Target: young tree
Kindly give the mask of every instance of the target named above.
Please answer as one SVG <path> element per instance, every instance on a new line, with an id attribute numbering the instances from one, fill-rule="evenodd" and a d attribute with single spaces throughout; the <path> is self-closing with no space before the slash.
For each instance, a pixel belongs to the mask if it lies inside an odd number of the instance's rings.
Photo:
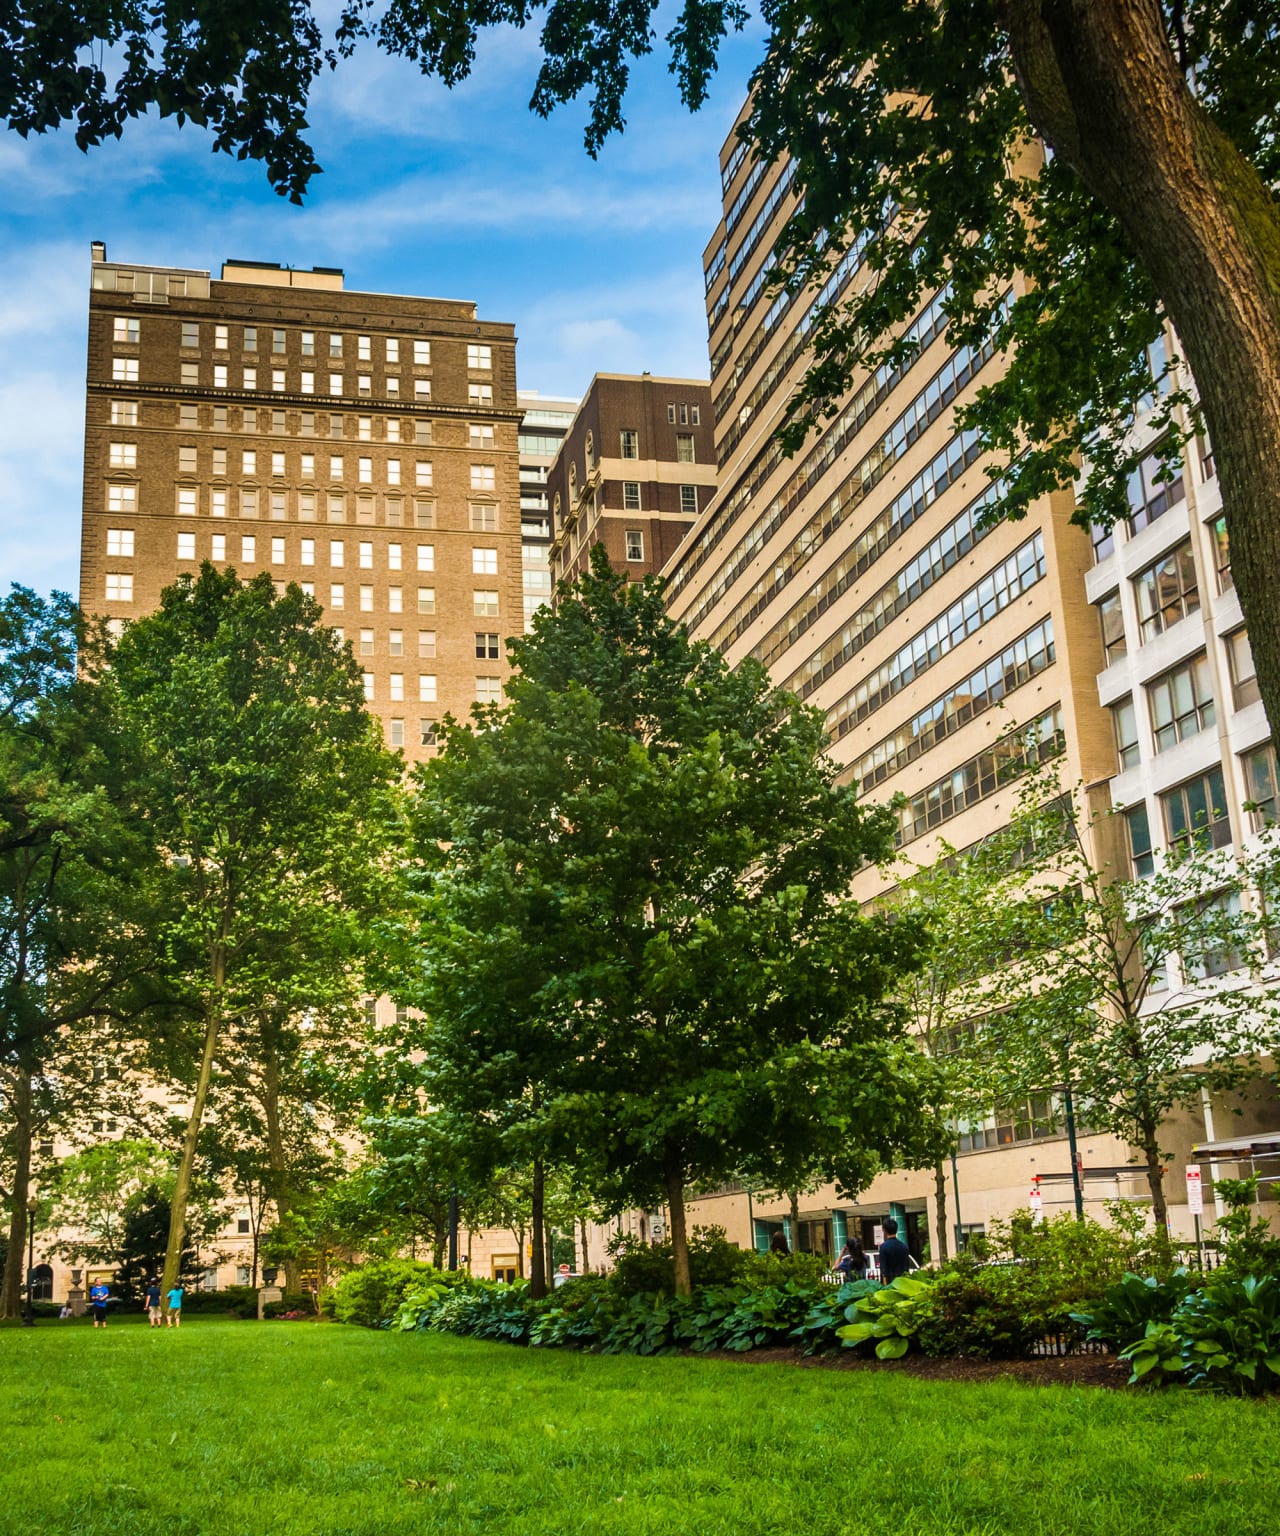
<path id="1" fill-rule="evenodd" d="M 9 1221 L 0 1316 L 15 1316 L 25 1254 L 33 1143 L 55 1117 L 65 1130 L 77 1116 L 110 1100 L 116 1083 L 100 1069 L 99 1055 L 127 1053 L 131 1023 L 153 999 L 144 910 L 150 840 L 128 813 L 128 751 L 109 686 L 99 678 L 100 649 L 71 600 L 60 593 L 47 601 L 17 585 L 0 604 L 0 1142 L 4 1143 Z M 108 1020 L 122 1024 L 108 1045 Z"/>
<path id="2" fill-rule="evenodd" d="M 383 885 L 397 761 L 382 745 L 378 724 L 365 712 L 359 668 L 323 621 L 320 606 L 293 584 L 280 598 L 265 572 L 246 584 L 206 563 L 197 578 L 184 577 L 162 594 L 160 608 L 125 631 L 114 664 L 129 723 L 143 746 L 143 769 L 135 786 L 139 805 L 169 859 L 160 934 L 168 961 L 191 1003 L 196 1025 L 164 1040 L 166 1065 L 193 1090 L 173 1196 L 165 1286 L 177 1272 L 199 1134 L 218 1066 L 234 1059 L 265 1003 L 283 1015 L 359 1003 L 370 916 Z"/>
<path id="3" fill-rule="evenodd" d="M 590 571 L 509 648 L 517 669 L 506 706 L 477 711 L 476 729 L 449 723 L 442 755 L 420 770 L 419 853 L 432 878 L 419 934 L 422 1002 L 444 1094 L 464 1077 L 492 1088 L 490 1114 L 610 1203 L 667 1204 L 679 1291 L 689 1291 L 685 1187 L 744 1173 L 787 1188 L 819 1162 L 837 1176 L 864 1167 L 867 1152 L 907 1165 L 932 1154 L 924 1105 L 928 1066 L 904 1036 L 902 1012 L 886 995 L 919 957 L 923 938 L 917 922 L 864 916 L 846 894 L 853 874 L 892 849 L 892 812 L 860 806 L 823 753 L 822 716 L 771 686 L 764 669 L 749 661 L 735 669 L 664 616 L 660 582 L 629 583 L 596 548 Z"/>
<path id="4" fill-rule="evenodd" d="M 1088 446 L 1094 468 L 1081 516 L 1104 522 L 1124 515 L 1123 483 L 1135 460 L 1123 430 L 1151 385 L 1148 355 L 1166 313 L 1186 350 L 1215 447 L 1236 576 L 1270 720 L 1280 721 L 1280 489 L 1270 468 L 1280 460 L 1280 241 L 1280 22 L 1272 5 L 1223 0 L 765 0 L 768 55 L 754 76 L 746 137 L 793 164 L 793 211 L 777 272 L 792 288 L 825 278 L 856 245 L 877 277 L 832 302 L 814 329 L 814 367 L 793 408 L 792 446 L 844 391 L 854 371 L 894 352 L 892 337 L 930 291 L 946 287 L 953 342 L 990 329 L 992 306 L 1020 270 L 1028 279 L 994 325 L 1000 350 L 1016 348 L 1008 374 L 965 411 L 985 445 L 1009 458 L 1007 508 L 1014 516 L 1042 491 L 1072 482 L 1080 448 Z M 317 166 L 302 134 L 312 80 L 366 34 L 451 86 L 468 77 L 483 27 L 531 24 L 542 6 L 459 0 L 442 10 L 401 0 L 346 0 L 329 51 L 306 4 L 220 5 L 199 14 L 168 0 L 130 14 L 65 3 L 50 24 L 47 3 L 24 0 L 1 23 L 0 115 L 24 135 L 72 121 L 85 148 L 152 108 L 211 127 L 216 148 L 265 161 L 273 186 L 298 200 Z M 544 56 L 530 105 L 542 115 L 590 87 L 589 151 L 620 127 L 631 62 L 651 52 L 657 0 L 584 0 L 550 6 L 540 40 Z M 683 99 L 694 108 L 703 102 L 722 38 L 751 14 L 739 0 L 687 0 L 666 39 Z M 80 68 L 82 49 L 107 43 L 122 61 L 115 79 L 103 68 Z M 1048 167 L 1024 152 L 1036 133 L 1054 150 Z"/>
<path id="5" fill-rule="evenodd" d="M 1259 1057 L 1275 1050 L 1280 1034 L 1280 989 L 1262 973 L 1270 948 L 1268 905 L 1259 895 L 1275 897 L 1276 857 L 1273 847 L 1252 858 L 1200 845 L 1196 836 L 1142 879 L 1129 878 L 1121 814 L 1109 808 L 1087 809 L 1080 791 L 1062 793 L 1051 770 L 1026 784 L 1010 827 L 970 854 L 969 901 L 956 919 L 963 929 L 938 936 L 985 951 L 985 980 L 968 989 L 969 1017 L 981 1019 L 976 1046 L 984 1063 L 989 1104 L 1055 1092 L 1074 1098 L 1076 1113 L 1095 1130 L 1111 1131 L 1136 1149 L 1147 1178 L 1157 1228 L 1167 1224 L 1162 1131 L 1173 1108 L 1198 1104 L 1203 1089 L 1236 1087 L 1259 1070 Z"/>

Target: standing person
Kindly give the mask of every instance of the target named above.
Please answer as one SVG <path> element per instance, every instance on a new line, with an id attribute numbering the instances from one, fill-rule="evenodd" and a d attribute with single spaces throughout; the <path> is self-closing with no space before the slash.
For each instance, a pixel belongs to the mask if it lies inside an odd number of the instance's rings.
<path id="1" fill-rule="evenodd" d="M 163 1318 L 161 1304 L 161 1285 L 159 1277 L 153 1277 L 147 1284 L 145 1303 L 149 1321 L 149 1326 L 155 1328 L 163 1325 Z"/>
<path id="2" fill-rule="evenodd" d="M 784 1233 L 780 1230 L 774 1232 L 770 1240 L 769 1253 L 785 1257 L 790 1257 L 790 1250 Z"/>
<path id="3" fill-rule="evenodd" d="M 908 1246 L 897 1237 L 898 1225 L 895 1218 L 889 1217 L 883 1221 L 884 1239 L 877 1250 L 881 1281 L 887 1285 L 900 1276 L 907 1274 L 914 1265 Z"/>
<path id="4" fill-rule="evenodd" d="M 184 1289 L 180 1283 L 176 1283 L 168 1292 L 166 1297 L 168 1308 L 167 1326 L 180 1327 L 182 1302 L 184 1293 Z"/>
<path id="5" fill-rule="evenodd" d="M 100 1326 L 105 1328 L 107 1321 L 107 1304 L 110 1297 L 110 1290 L 106 1281 L 98 1280 L 91 1286 L 89 1296 L 92 1308 L 94 1329 Z"/>
<path id="6" fill-rule="evenodd" d="M 867 1257 L 859 1239 L 855 1235 L 847 1240 L 834 1267 L 848 1281 L 866 1279 Z"/>

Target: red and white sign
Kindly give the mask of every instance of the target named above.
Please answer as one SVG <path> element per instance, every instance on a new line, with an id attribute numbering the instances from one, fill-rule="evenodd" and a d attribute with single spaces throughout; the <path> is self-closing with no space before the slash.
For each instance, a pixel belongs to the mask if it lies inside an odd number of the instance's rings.
<path id="1" fill-rule="evenodd" d="M 567 1276 L 571 1273 L 571 1269 L 570 1265 L 566 1263 L 562 1263 L 558 1268 L 559 1275 Z"/>
<path id="2" fill-rule="evenodd" d="M 1200 1165 L 1191 1164 L 1186 1167 L 1187 1202 L 1189 1212 L 1194 1215 L 1201 1215 L 1204 1209 L 1203 1198 L 1202 1173 Z"/>

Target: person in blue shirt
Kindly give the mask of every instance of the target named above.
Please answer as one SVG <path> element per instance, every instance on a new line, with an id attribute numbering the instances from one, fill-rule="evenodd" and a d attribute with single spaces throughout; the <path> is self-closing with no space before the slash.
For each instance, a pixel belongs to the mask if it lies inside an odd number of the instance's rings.
<path id="1" fill-rule="evenodd" d="M 160 1327 L 163 1323 L 161 1303 L 161 1284 L 159 1278 L 152 1278 L 147 1284 L 145 1304 L 149 1320 L 149 1327 Z"/>
<path id="2" fill-rule="evenodd" d="M 107 1305 L 110 1295 L 110 1289 L 106 1282 L 99 1280 L 92 1285 L 89 1292 L 93 1316 L 93 1325 L 95 1329 L 101 1326 L 105 1328 L 107 1321 Z"/>
<path id="3" fill-rule="evenodd" d="M 887 1285 L 900 1276 L 907 1274 L 914 1265 L 908 1246 L 897 1237 L 898 1225 L 895 1218 L 885 1218 L 882 1225 L 885 1236 L 878 1249 L 878 1262 L 882 1284 Z"/>
<path id="4" fill-rule="evenodd" d="M 168 1309 L 167 1326 L 180 1327 L 182 1301 L 185 1290 L 179 1283 L 168 1291 L 166 1298 Z"/>

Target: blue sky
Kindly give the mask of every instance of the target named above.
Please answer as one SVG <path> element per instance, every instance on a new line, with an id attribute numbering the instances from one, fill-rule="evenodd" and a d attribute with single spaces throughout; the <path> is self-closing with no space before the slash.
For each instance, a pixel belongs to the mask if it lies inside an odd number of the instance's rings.
<path id="1" fill-rule="evenodd" d="M 625 135 L 611 139 L 594 163 L 581 146 L 586 102 L 572 103 L 544 122 L 526 109 L 539 59 L 536 35 L 504 30 L 483 39 L 471 80 L 451 93 L 368 45 L 316 86 L 310 139 L 325 170 L 301 210 L 274 195 L 260 166 L 213 155 L 203 133 L 148 119 L 131 125 L 122 140 L 81 155 L 67 133 L 31 141 L 0 133 L 0 357 L 0 591 L 16 580 L 40 590 L 77 590 L 85 334 L 90 240 L 105 239 L 110 259 L 213 268 L 229 257 L 344 267 L 348 287 L 477 300 L 482 316 L 517 324 L 519 385 L 549 394 L 580 394 L 595 371 L 643 371 L 705 377 L 708 369 L 700 255 L 720 213 L 718 156 L 763 46 L 759 29 L 727 44 L 708 104 L 693 117 L 681 105 L 661 41 L 634 73 Z M 671 25 L 665 4 L 656 30 Z"/>

